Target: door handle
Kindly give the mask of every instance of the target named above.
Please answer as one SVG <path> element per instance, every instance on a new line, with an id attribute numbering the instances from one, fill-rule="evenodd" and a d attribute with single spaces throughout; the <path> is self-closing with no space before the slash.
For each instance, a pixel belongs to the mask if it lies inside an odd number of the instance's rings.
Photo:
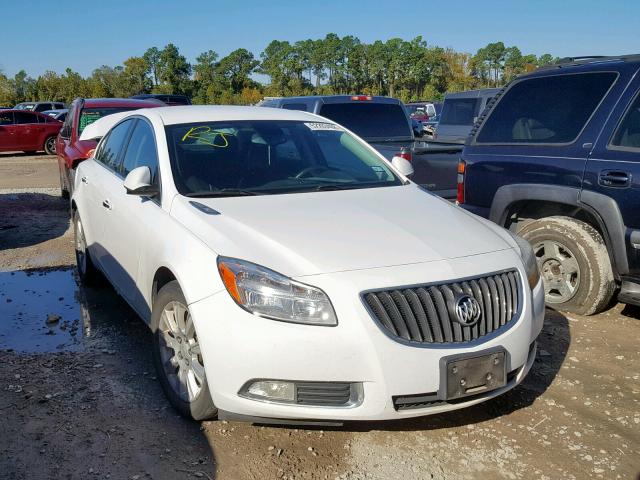
<path id="1" fill-rule="evenodd" d="M 104 201 L 103 199 L 102 205 L 103 207 L 108 209 L 109 210 L 113 209 L 112 208 L 111 204 L 109 200 L 105 199 Z"/>
<path id="2" fill-rule="evenodd" d="M 631 180 L 631 175 L 627 172 L 615 170 L 605 170 L 600 172 L 598 181 L 601 186 L 610 187 L 614 187 L 621 188 L 630 186 Z"/>
<path id="3" fill-rule="evenodd" d="M 86 176 L 85 176 L 81 177 L 82 184 L 83 183 L 88 184 L 88 181 Z"/>

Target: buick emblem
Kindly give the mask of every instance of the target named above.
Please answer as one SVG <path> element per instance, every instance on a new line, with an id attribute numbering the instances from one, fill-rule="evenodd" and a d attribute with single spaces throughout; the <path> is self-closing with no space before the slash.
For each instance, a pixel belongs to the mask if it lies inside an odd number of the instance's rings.
<path id="1" fill-rule="evenodd" d="M 456 320 L 464 326 L 473 326 L 478 322 L 482 314 L 481 307 L 476 299 L 468 295 L 465 295 L 458 298 L 455 305 Z"/>

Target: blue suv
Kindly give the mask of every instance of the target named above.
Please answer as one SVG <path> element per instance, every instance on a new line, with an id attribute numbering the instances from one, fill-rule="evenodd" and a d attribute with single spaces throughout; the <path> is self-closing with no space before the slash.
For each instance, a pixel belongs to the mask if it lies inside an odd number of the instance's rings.
<path id="1" fill-rule="evenodd" d="M 547 304 L 558 309 L 584 314 L 595 314 L 607 307 L 615 294 L 620 302 L 640 305 L 640 54 L 617 57 L 598 57 L 571 59 L 517 78 L 495 97 L 476 124 L 468 139 L 458 166 L 457 201 L 463 208 L 487 218 L 523 236 L 533 245 L 544 281 Z"/>

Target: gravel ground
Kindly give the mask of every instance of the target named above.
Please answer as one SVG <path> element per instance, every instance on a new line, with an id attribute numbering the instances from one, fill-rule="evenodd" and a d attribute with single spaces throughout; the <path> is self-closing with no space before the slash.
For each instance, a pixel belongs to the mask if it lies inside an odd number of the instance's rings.
<path id="1" fill-rule="evenodd" d="M 639 309 L 617 305 L 598 316 L 584 317 L 548 311 L 534 368 L 522 385 L 491 402 L 441 416 L 383 423 L 348 424 L 341 428 L 313 429 L 261 426 L 232 422 L 192 422 L 179 418 L 164 399 L 153 370 L 147 329 L 109 286 L 89 289 L 77 286 L 73 269 L 73 245 L 66 204 L 58 195 L 56 161 L 50 157 L 0 156 L 0 395 L 4 426 L 0 446 L 0 479 L 174 479 L 205 478 L 236 479 L 376 479 L 569 478 L 631 479 L 640 473 L 640 356 L 636 342 L 640 335 Z"/>

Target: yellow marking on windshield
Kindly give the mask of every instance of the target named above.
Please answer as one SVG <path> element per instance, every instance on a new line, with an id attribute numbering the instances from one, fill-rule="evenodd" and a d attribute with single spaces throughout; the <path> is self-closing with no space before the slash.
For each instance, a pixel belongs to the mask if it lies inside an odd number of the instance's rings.
<path id="1" fill-rule="evenodd" d="M 203 144 L 218 148 L 226 148 L 229 144 L 227 137 L 230 133 L 213 130 L 207 126 L 199 126 L 197 127 L 193 127 L 186 132 L 181 141 L 183 142 L 188 139 L 193 139 Z M 223 143 L 217 142 L 218 138 L 222 139 Z"/>

